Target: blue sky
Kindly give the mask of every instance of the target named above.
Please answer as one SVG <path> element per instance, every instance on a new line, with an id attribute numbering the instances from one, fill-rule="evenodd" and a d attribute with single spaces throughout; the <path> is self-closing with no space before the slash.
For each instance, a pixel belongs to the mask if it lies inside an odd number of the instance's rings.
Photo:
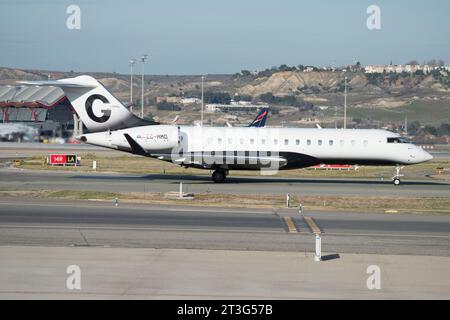
<path id="1" fill-rule="evenodd" d="M 292 0 L 197 0 L 131 1 L 23 0 L 0 0 L 0 66 L 37 69 L 116 72 L 129 73 L 128 59 L 148 52 L 150 60 L 146 67 L 146 74 L 177 74 L 232 73 L 245 69 L 256 70 L 282 64 L 343 65 L 359 60 L 363 64 L 404 63 L 414 59 L 420 62 L 434 58 L 450 61 L 450 0 L 415 1 L 411 0 L 322 0 L 314 1 Z M 367 15 L 366 8 L 374 3 L 381 8 L 381 30 L 370 31 L 366 26 Z M 66 8 L 72 4 L 78 5 L 81 10 L 81 30 L 69 30 L 66 26 L 67 15 Z"/>

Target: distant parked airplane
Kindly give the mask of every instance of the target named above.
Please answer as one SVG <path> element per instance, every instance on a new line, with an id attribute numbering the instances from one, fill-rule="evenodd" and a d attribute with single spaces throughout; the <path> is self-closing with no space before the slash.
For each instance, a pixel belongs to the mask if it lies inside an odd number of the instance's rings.
<path id="1" fill-rule="evenodd" d="M 255 127 L 260 128 L 265 126 L 268 115 L 268 108 L 262 108 L 257 116 L 254 120 L 248 127 Z"/>
<path id="2" fill-rule="evenodd" d="M 0 141 L 14 141 L 20 139 L 27 141 L 32 141 L 38 134 L 38 129 L 28 126 L 22 123 L 0 123 Z"/>

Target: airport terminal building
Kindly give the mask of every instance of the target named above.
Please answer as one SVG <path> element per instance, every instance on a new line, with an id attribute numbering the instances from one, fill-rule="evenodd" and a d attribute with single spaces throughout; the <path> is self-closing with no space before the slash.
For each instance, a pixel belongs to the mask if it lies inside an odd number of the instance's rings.
<path id="1" fill-rule="evenodd" d="M 74 112 L 70 103 L 61 89 L 56 87 L 20 86 L 13 86 L 8 85 L 4 86 L 0 86 L 0 123 L 22 123 L 35 128 L 39 130 L 41 134 L 51 137 L 56 135 L 67 137 L 82 132 L 82 124 Z"/>

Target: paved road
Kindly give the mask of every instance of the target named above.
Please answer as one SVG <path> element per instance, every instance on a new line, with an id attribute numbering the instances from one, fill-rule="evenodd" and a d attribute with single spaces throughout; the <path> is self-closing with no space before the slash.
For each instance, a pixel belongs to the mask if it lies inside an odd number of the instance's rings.
<path id="1" fill-rule="evenodd" d="M 10 245 L 73 246 L 97 246 L 196 249 L 252 250 L 310 252 L 314 251 L 314 237 L 307 221 L 293 211 L 283 210 L 277 212 L 270 210 L 234 210 L 230 209 L 154 206 L 121 203 L 117 208 L 111 203 L 98 202 L 64 201 L 47 202 L 42 200 L 32 199 L 0 198 L 0 246 Z M 306 215 L 314 218 L 316 223 L 323 233 L 323 250 L 327 252 L 346 253 L 372 253 L 450 256 L 450 217 L 446 216 L 390 215 L 342 212 L 336 213 L 317 213 L 311 212 Z M 289 234 L 289 219 L 293 222 L 294 232 Z"/>
<path id="2" fill-rule="evenodd" d="M 154 174 L 148 175 L 119 174 L 115 173 L 84 173 L 37 171 L 4 168 L 0 168 L 0 189 L 13 188 L 21 190 L 39 189 L 60 190 L 99 190 L 113 192 L 162 192 L 177 191 L 179 182 L 183 182 L 184 190 L 188 192 L 201 193 L 211 192 L 215 193 L 242 194 L 284 194 L 289 193 L 299 195 L 343 195 L 417 197 L 444 197 L 450 195 L 450 184 L 445 182 L 423 181 L 405 181 L 403 185 L 399 187 L 393 186 L 390 181 L 351 179 L 290 178 L 262 177 L 245 177 L 229 176 L 227 182 L 222 184 L 216 184 L 212 182 L 209 176 L 171 175 Z"/>
<path id="3" fill-rule="evenodd" d="M 429 152 L 435 159 L 444 160 L 449 160 L 450 158 L 450 152 L 446 151 L 433 151 Z"/>
<path id="4" fill-rule="evenodd" d="M 22 143 L 4 142 L 0 142 L 0 159 L 15 159 L 46 155 L 52 153 L 85 152 L 92 152 L 99 153 L 103 155 L 111 154 L 112 155 L 123 155 L 124 153 L 108 149 L 85 144 L 55 144 L 33 143 Z"/>
<path id="5" fill-rule="evenodd" d="M 223 250 L 199 250 L 85 247 L 70 248 L 64 247 L 10 247 L 0 246 L 0 299 L 450 299 L 450 257 L 398 256 L 341 254 L 338 258 L 316 263 L 312 255 L 295 252 L 235 251 Z M 69 276 L 66 272 L 68 266 L 75 264 L 81 269 L 80 290 L 69 290 L 66 285 Z M 381 290 L 369 290 L 367 286 L 367 268 L 374 265 L 380 268 Z M 176 309 L 166 311 L 175 314 Z"/>

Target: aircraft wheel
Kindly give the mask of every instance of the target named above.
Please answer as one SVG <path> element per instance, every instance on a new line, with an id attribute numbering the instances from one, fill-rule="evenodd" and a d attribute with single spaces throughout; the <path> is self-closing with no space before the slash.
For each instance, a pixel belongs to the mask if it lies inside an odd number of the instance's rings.
<path id="1" fill-rule="evenodd" d="M 396 178 L 393 180 L 393 182 L 395 186 L 399 186 L 401 183 L 400 179 Z"/>
<path id="2" fill-rule="evenodd" d="M 215 170 L 212 175 L 212 178 L 215 183 L 221 183 L 225 181 L 226 177 L 226 172 L 222 170 Z"/>

